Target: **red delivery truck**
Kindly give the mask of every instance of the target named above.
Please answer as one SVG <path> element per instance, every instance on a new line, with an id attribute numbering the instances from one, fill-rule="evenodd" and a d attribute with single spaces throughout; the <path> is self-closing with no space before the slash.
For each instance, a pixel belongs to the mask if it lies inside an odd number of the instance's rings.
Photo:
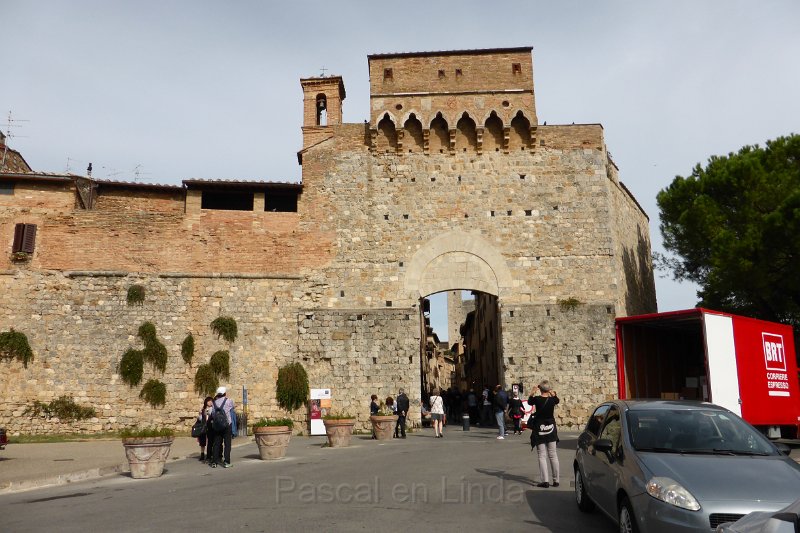
<path id="1" fill-rule="evenodd" d="M 791 326 L 699 308 L 686 310 L 616 318 L 618 392 L 620 399 L 633 398 L 689 399 L 713 402 L 734 412 L 772 438 L 797 438 L 800 425 L 800 383 L 795 351 L 793 330 Z"/>

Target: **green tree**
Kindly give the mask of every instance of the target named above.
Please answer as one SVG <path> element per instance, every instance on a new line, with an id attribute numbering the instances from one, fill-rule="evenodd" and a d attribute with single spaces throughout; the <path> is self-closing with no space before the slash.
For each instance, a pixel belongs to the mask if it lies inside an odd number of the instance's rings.
<path id="1" fill-rule="evenodd" d="M 766 147 L 745 146 L 738 153 L 711 157 L 704 169 L 698 164 L 687 178 L 679 176 L 657 196 L 661 219 L 660 227 L 666 249 L 676 255 L 671 257 L 657 256 L 659 267 L 672 269 L 675 279 L 693 281 L 700 285 L 700 306 L 800 325 L 800 270 L 797 261 L 800 256 L 800 134 L 767 141 Z"/>

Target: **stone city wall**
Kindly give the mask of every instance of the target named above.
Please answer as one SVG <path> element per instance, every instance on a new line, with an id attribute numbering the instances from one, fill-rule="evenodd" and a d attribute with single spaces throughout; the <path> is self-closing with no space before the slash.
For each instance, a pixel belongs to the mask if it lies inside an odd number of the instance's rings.
<path id="1" fill-rule="evenodd" d="M 616 364 L 614 342 L 614 310 L 612 305 L 592 304 L 579 304 L 574 306 L 510 304 L 501 306 L 503 360 L 506 370 L 506 384 L 522 383 L 525 399 L 535 386 L 544 379 L 549 379 L 561 400 L 555 412 L 560 427 L 581 428 L 586 422 L 593 406 L 616 397 Z"/>

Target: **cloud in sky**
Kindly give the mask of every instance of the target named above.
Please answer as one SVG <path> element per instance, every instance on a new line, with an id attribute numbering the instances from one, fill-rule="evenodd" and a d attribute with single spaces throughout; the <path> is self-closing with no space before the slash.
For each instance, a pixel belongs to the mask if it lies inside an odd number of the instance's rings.
<path id="1" fill-rule="evenodd" d="M 11 141 L 35 170 L 83 172 L 91 160 L 97 177 L 140 180 L 174 184 L 189 178 L 300 180 L 295 154 L 301 145 L 302 95 L 298 78 L 319 75 L 322 68 L 343 76 L 348 95 L 344 103 L 345 122 L 360 122 L 369 116 L 367 53 L 522 46 L 534 46 L 534 77 L 538 118 L 549 123 L 603 123 L 607 145 L 621 171 L 619 175 L 650 216 L 654 249 L 661 250 L 655 195 L 677 175 L 685 175 L 709 157 L 797 131 L 800 120 L 800 69 L 796 68 L 800 50 L 800 4 L 794 0 L 759 2 L 711 0 L 580 2 L 408 2 L 397 4 L 374 2 L 188 2 L 40 1 L 4 0 L 2 7 L 4 49 L 0 104 L 21 121 Z M 697 299 L 691 285 L 657 279 L 660 310 L 692 307 Z"/>

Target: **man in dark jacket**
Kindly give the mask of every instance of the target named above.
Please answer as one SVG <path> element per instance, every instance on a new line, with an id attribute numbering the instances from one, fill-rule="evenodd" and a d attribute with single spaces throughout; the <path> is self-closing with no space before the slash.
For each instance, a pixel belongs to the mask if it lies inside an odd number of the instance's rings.
<path id="1" fill-rule="evenodd" d="M 397 413 L 398 417 L 394 433 L 394 437 L 397 438 L 401 433 L 402 438 L 406 438 L 405 427 L 406 418 L 410 407 L 408 398 L 402 387 L 399 391 L 396 401 Z"/>

